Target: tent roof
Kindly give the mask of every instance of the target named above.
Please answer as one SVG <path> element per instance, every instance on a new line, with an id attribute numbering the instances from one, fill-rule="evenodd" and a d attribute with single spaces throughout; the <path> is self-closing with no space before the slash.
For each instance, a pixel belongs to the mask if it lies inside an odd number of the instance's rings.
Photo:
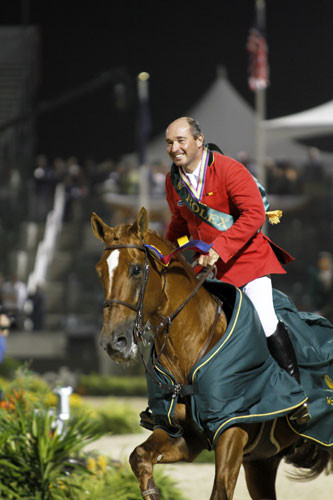
<path id="1" fill-rule="evenodd" d="M 198 120 L 205 135 L 205 141 L 217 144 L 223 151 L 227 155 L 234 156 L 240 151 L 246 151 L 252 155 L 254 153 L 255 141 L 255 120 L 254 113 L 251 107 L 236 91 L 232 86 L 226 77 L 224 69 L 218 70 L 218 76 L 207 91 L 198 102 L 190 109 L 185 112 L 180 110 L 179 115 L 174 117 L 175 119 L 181 116 L 191 116 Z M 164 132 L 149 144 L 147 153 L 148 161 L 153 161 L 161 158 L 169 162 L 168 155 L 162 153 L 166 150 L 165 145 L 165 135 Z"/>
<path id="2" fill-rule="evenodd" d="M 193 107 L 188 110 L 180 109 L 177 117 L 182 116 L 190 116 L 196 118 L 199 122 L 205 135 L 205 141 L 217 144 L 227 156 L 237 157 L 239 152 L 243 151 L 247 153 L 249 157 L 256 158 L 256 118 L 255 111 L 238 93 L 228 79 L 224 69 L 220 68 L 215 79 L 207 91 Z M 306 123 L 312 123 L 311 136 L 315 127 L 319 130 L 319 126 L 324 127 L 320 130 L 333 130 L 333 114 L 333 100 L 331 102 L 308 111 L 286 117 L 265 121 L 266 137 L 265 154 L 276 159 L 286 158 L 297 161 L 304 161 L 307 157 L 308 148 L 293 141 L 293 137 L 305 137 Z M 151 163 L 157 161 L 163 161 L 168 164 L 170 163 L 165 144 L 165 131 L 150 142 L 147 148 L 147 161 Z M 292 123 L 296 119 L 303 118 L 302 132 L 293 134 Z M 331 161 L 332 155 L 324 152 L 322 156 L 327 156 Z M 326 121 L 323 123 L 323 111 L 325 111 Z"/>
<path id="3" fill-rule="evenodd" d="M 228 80 L 224 69 L 220 67 L 216 78 L 201 99 L 190 109 L 186 111 L 180 109 L 179 116 L 190 116 L 196 118 L 199 122 L 205 135 L 205 141 L 217 144 L 227 156 L 237 157 L 239 151 L 245 151 L 250 157 L 254 158 L 256 153 L 255 149 L 256 145 L 255 135 L 256 131 L 256 119 L 255 112 L 252 108 L 238 93 Z M 266 142 L 266 154 L 274 158 L 304 159 L 306 155 L 306 148 L 286 138 L 286 134 L 281 138 L 277 137 L 272 140 L 267 133 Z M 171 162 L 166 152 L 165 141 L 165 132 L 149 143 L 147 150 L 147 162 L 162 161 Z"/>
<path id="4" fill-rule="evenodd" d="M 305 111 L 278 118 L 264 121 L 264 124 L 267 135 L 267 140 L 277 140 L 285 138 L 304 138 L 333 133 L 333 99 L 331 101 Z"/>

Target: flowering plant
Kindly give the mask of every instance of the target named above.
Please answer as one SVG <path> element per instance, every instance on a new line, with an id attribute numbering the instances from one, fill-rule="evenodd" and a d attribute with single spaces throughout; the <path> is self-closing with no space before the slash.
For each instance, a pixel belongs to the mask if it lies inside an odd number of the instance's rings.
<path id="1" fill-rule="evenodd" d="M 68 422 L 60 435 L 57 431 L 56 417 L 39 403 L 27 398 L 24 390 L 16 390 L 8 394 L 6 400 L 0 402 L 0 498 L 5 498 L 9 500 L 19 499 L 50 500 L 76 500 L 78 491 L 82 489 L 79 478 L 81 474 L 91 474 L 83 463 L 76 459 L 83 448 L 101 436 L 95 432 L 95 428 L 84 419 L 78 419 L 73 422 Z"/>

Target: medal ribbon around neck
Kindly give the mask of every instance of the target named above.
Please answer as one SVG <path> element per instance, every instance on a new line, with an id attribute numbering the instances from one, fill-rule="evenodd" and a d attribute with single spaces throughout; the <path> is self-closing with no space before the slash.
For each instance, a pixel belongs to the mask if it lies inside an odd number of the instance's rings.
<path id="1" fill-rule="evenodd" d="M 179 172 L 182 181 L 186 188 L 191 194 L 194 198 L 200 201 L 202 197 L 203 193 L 206 175 L 209 158 L 209 152 L 206 146 L 203 150 L 200 166 L 199 178 L 196 187 L 192 185 L 192 184 L 186 175 L 180 167 Z"/>

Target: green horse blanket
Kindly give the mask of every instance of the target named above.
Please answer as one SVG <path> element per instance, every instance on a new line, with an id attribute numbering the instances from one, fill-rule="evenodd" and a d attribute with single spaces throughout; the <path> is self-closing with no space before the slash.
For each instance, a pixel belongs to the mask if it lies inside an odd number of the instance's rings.
<path id="1" fill-rule="evenodd" d="M 312 419 L 301 428 L 293 424 L 293 430 L 300 435 L 313 440 L 324 447 L 333 446 L 333 325 L 324 318 L 308 313 L 299 312 L 289 298 L 281 292 L 273 290 L 274 304 L 278 316 L 287 326 L 295 349 L 301 373 L 302 387 L 279 366 L 269 353 L 266 338 L 257 314 L 249 299 L 241 290 L 231 285 L 209 279 L 205 285 L 210 291 L 222 299 L 228 319 L 228 327 L 223 337 L 200 361 L 193 366 L 189 375 L 188 385 L 178 387 L 176 381 L 157 360 L 152 347 L 147 375 L 148 399 L 156 426 L 163 428 L 173 437 L 182 435 L 182 428 L 176 425 L 173 417 L 179 395 L 189 397 L 193 420 L 199 432 L 205 436 L 208 448 L 214 447 L 217 437 L 229 427 L 239 423 L 262 422 L 287 415 L 300 405 L 308 398 Z M 170 387 L 174 392 L 166 389 L 166 384 Z M 153 371 L 153 378 L 148 372 Z"/>

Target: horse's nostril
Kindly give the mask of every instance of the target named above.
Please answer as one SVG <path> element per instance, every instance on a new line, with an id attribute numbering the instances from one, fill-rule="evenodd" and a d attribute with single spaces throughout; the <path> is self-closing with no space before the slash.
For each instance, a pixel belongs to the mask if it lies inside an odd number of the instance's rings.
<path id="1" fill-rule="evenodd" d="M 125 336 L 121 336 L 116 339 L 115 340 L 115 345 L 119 350 L 125 348 L 127 345 L 127 340 Z"/>

